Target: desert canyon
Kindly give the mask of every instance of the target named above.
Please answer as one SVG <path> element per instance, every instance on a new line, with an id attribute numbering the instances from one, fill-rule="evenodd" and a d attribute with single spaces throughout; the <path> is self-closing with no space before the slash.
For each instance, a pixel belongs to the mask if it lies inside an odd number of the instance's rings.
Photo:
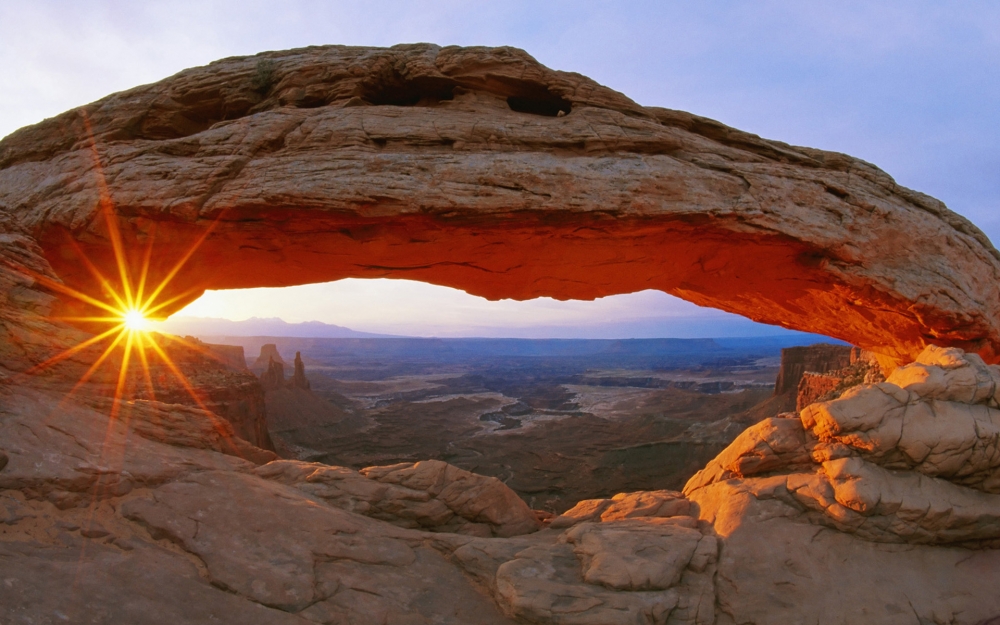
<path id="1" fill-rule="evenodd" d="M 929 196 L 899 186 L 876 166 L 845 155 L 770 141 L 689 113 L 641 105 L 582 76 L 548 69 L 521 50 L 413 44 L 384 49 L 324 46 L 226 59 L 111 96 L 10 134 L 0 147 L 0 623 L 483 624 L 515 623 L 581 625 L 855 623 L 983 625 L 1000 620 L 1000 253 L 974 225 Z M 261 383 L 231 347 L 152 336 L 128 359 L 133 335 L 110 335 L 94 318 L 146 296 L 159 316 L 173 313 L 208 289 L 293 285 L 350 277 L 402 277 L 455 287 L 486 297 L 584 299 L 651 288 L 763 322 L 834 337 L 857 347 L 840 374 L 814 370 L 807 352 L 781 370 L 800 403 L 761 416 L 677 490 L 623 488 L 620 494 L 580 501 L 555 515 L 534 509 L 503 482 L 436 459 L 353 468 L 291 458 L 266 428 L 266 392 L 308 388 L 300 359 L 280 381 L 277 369 Z"/>

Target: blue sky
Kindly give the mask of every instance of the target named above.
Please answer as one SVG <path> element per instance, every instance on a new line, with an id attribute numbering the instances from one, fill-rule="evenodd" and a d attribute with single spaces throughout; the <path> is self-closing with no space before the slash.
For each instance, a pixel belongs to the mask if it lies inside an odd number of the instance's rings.
<path id="1" fill-rule="evenodd" d="M 441 0 L 430 2 L 331 1 L 61 2 L 0 0 L 0 135 L 115 91 L 162 78 L 179 70 L 227 56 L 316 44 L 388 45 L 417 41 L 464 45 L 512 45 L 523 48 L 551 68 L 581 72 L 643 104 L 688 110 L 771 139 L 848 153 L 879 165 L 903 185 L 934 195 L 981 227 L 995 243 L 1000 237 L 1000 2 L 905 1 L 853 2 L 770 1 L 718 2 L 468 2 Z M 397 317 L 355 329 L 398 332 L 409 323 L 410 334 L 470 333 L 518 335 L 516 328 L 533 325 L 616 335 L 682 335 L 708 320 L 731 335 L 752 332 L 747 324 L 722 313 L 701 310 L 663 295 L 643 293 L 621 301 L 556 304 L 550 301 L 498 305 L 429 287 L 381 281 L 370 285 L 332 284 L 320 292 L 331 301 L 364 297 L 355 307 L 397 311 Z M 276 300 L 271 292 L 252 300 L 241 294 L 228 305 L 221 294 L 188 313 L 234 317 L 254 315 L 246 306 Z M 446 307 L 458 316 L 443 329 L 416 320 L 433 315 L 413 306 Z M 288 302 L 287 310 L 264 314 L 302 322 L 301 296 L 292 291 L 277 298 Z M 352 326 L 335 305 L 316 310 L 313 319 Z"/>

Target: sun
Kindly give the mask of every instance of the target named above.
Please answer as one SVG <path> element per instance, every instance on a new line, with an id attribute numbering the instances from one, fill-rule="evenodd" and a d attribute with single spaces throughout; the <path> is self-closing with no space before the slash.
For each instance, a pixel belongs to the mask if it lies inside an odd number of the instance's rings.
<path id="1" fill-rule="evenodd" d="M 133 332 L 142 332 L 148 330 L 149 326 L 149 321 L 141 310 L 136 309 L 126 310 L 122 317 L 122 321 L 126 329 Z"/>

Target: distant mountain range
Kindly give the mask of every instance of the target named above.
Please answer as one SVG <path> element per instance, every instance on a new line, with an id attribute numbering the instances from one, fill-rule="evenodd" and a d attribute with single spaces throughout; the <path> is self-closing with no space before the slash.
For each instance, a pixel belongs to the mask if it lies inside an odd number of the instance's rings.
<path id="1" fill-rule="evenodd" d="M 729 348 L 770 345 L 774 347 L 783 347 L 821 342 L 841 343 L 827 337 L 766 326 L 743 319 L 735 319 L 707 325 L 715 327 L 677 324 L 661 327 L 635 327 L 638 336 L 646 336 L 651 338 L 623 339 L 609 339 L 597 328 L 539 328 L 534 336 L 511 337 L 498 334 L 499 328 L 482 328 L 484 334 L 467 337 L 441 337 L 437 340 L 450 341 L 459 339 L 470 344 L 492 344 L 510 346 L 522 343 L 540 345 L 547 341 L 554 345 L 584 344 L 590 341 L 593 345 L 610 344 L 614 341 L 648 341 L 650 346 L 663 341 L 673 341 L 678 345 L 697 345 L 699 340 L 713 342 L 708 337 L 717 332 L 714 345 Z M 345 327 L 316 321 L 289 323 L 279 318 L 254 318 L 238 321 L 216 318 L 186 317 L 173 317 L 165 321 L 152 323 L 152 330 L 183 336 L 194 336 L 206 341 L 244 344 L 248 341 L 228 340 L 244 337 L 268 338 L 268 343 L 279 337 L 291 339 L 418 339 L 412 336 L 361 332 Z M 687 330 L 687 336 L 676 336 L 670 339 L 657 337 L 656 330 L 663 332 Z M 431 339 L 425 337 L 421 345 L 426 346 Z"/>
<path id="2" fill-rule="evenodd" d="M 362 332 L 336 325 L 315 321 L 296 323 L 289 323 L 279 318 L 254 318 L 238 321 L 216 318 L 182 317 L 173 317 L 165 321 L 153 323 L 153 330 L 181 336 L 194 336 L 198 337 L 211 336 L 275 336 L 305 338 L 398 338 L 393 335 Z"/>

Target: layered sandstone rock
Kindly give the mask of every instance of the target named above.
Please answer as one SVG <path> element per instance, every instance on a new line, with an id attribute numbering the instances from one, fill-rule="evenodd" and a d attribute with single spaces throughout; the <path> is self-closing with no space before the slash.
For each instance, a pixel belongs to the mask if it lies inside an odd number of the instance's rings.
<path id="1" fill-rule="evenodd" d="M 192 247 L 198 246 L 162 294 L 179 297 L 161 312 L 176 310 L 206 288 L 277 286 L 355 277 L 407 277 L 456 287 L 491 298 L 588 298 L 652 288 L 762 321 L 834 336 L 882 354 L 888 363 L 914 358 L 927 343 L 960 346 L 994 362 L 1000 353 L 1000 256 L 982 233 L 935 199 L 900 187 L 876 167 L 848 156 L 769 141 L 687 113 L 642 106 L 579 75 L 549 70 L 518 49 L 463 48 L 416 44 L 384 49 L 329 46 L 227 59 L 113 96 L 14 133 L 0 144 L 0 213 L 37 239 L 60 279 L 90 294 L 102 293 L 76 248 L 110 276 L 117 276 L 105 218 L 117 225 L 137 267 L 148 244 L 154 245 L 151 283 L 169 274 Z M 58 310 L 80 309 L 64 299 Z"/>
<path id="2" fill-rule="evenodd" d="M 283 364 L 270 358 L 266 369 L 261 375 L 260 380 L 261 385 L 265 391 L 270 391 L 287 387 Z"/>
<path id="3" fill-rule="evenodd" d="M 823 372 L 805 371 L 800 378 L 795 399 L 796 411 L 800 411 L 818 401 L 834 399 L 840 396 L 849 389 L 862 384 L 874 384 L 886 380 L 883 370 L 875 355 L 870 352 L 851 347 L 849 364 L 840 368 L 824 368 Z"/>
<path id="4" fill-rule="evenodd" d="M 274 447 L 268 429 L 264 390 L 256 378 L 240 363 L 243 359 L 242 348 L 231 349 L 227 346 L 206 344 L 196 339 L 180 341 L 152 334 L 149 339 L 160 344 L 160 349 L 170 358 L 171 366 L 157 357 L 152 351 L 147 355 L 148 381 L 143 367 L 133 366 L 130 372 L 132 378 L 126 398 L 155 401 L 170 404 L 180 404 L 216 414 L 229 423 L 236 435 L 255 446 L 273 451 Z M 114 377 L 121 362 L 112 359 L 116 364 L 109 373 Z M 105 392 L 111 394 L 110 384 Z"/>
<path id="5" fill-rule="evenodd" d="M 205 343 L 193 337 L 184 337 L 191 343 L 202 346 L 207 352 L 213 355 L 221 362 L 237 370 L 246 370 L 247 366 L 243 346 L 239 345 L 226 345 Z"/>
<path id="6" fill-rule="evenodd" d="M 258 375 L 268 370 L 272 361 L 281 365 L 286 364 L 277 349 L 276 344 L 272 343 L 261 345 L 260 353 L 251 368 Z"/>
<path id="7" fill-rule="evenodd" d="M 685 516 L 690 514 L 690 505 L 680 492 L 669 491 L 645 491 L 637 493 L 621 493 L 609 499 L 583 500 L 569 510 L 551 520 L 549 527 L 556 529 L 562 529 L 584 522 L 609 521 L 645 517 L 662 517 Z"/>

